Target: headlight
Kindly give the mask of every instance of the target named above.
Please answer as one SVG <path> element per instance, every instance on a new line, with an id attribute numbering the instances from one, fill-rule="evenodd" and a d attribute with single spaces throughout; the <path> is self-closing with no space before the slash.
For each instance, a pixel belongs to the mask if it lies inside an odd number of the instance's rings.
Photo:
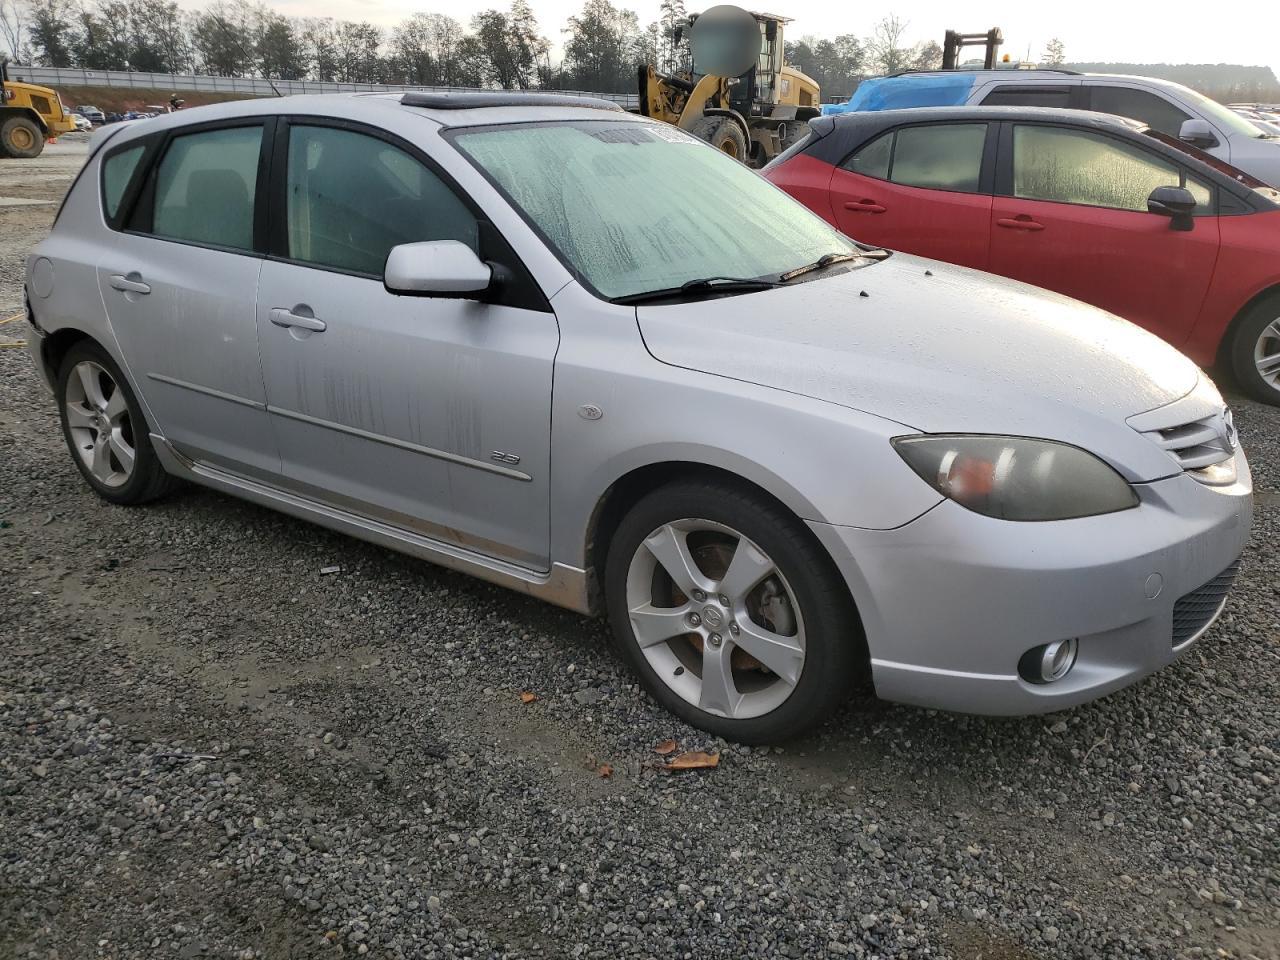
<path id="1" fill-rule="evenodd" d="M 975 512 L 996 518 L 1017 521 L 1061 520 L 1110 513 L 1138 506 L 1139 501 L 1131 486 L 1110 466 L 1080 448 L 1053 441 L 984 435 L 924 435 L 895 438 L 892 442 L 898 453 L 919 476 L 944 496 Z"/>

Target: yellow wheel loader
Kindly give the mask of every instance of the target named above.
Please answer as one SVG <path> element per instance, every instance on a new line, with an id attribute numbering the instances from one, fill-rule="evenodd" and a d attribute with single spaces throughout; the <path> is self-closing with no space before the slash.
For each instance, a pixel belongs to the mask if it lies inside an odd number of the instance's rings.
<path id="1" fill-rule="evenodd" d="M 640 113 L 675 125 L 752 167 L 762 166 L 804 134 L 808 120 L 820 114 L 820 92 L 816 81 L 784 62 L 783 26 L 789 18 L 723 5 L 690 17 L 688 26 L 677 26 L 673 40 L 678 45 L 688 31 L 692 58 L 690 71 L 672 75 L 660 74 L 652 63 L 639 68 Z"/>
<path id="2" fill-rule="evenodd" d="M 34 158 L 40 155 L 47 141 L 76 130 L 74 120 L 64 108 L 56 91 L 46 87 L 9 80 L 6 64 L 0 64 L 0 157 L 21 158 Z"/>

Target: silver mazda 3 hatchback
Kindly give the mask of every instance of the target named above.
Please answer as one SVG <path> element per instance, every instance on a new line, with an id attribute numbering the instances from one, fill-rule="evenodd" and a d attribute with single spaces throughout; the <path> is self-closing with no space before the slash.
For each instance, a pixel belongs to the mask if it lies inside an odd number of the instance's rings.
<path id="1" fill-rule="evenodd" d="M 1223 609 L 1252 522 L 1251 477 L 1222 397 L 1193 364 L 1163 342 L 1113 315 L 1012 282 L 855 243 L 750 171 L 681 131 L 587 99 L 495 94 L 284 98 L 221 104 L 102 130 L 49 235 L 27 261 L 31 353 L 58 402 L 71 459 L 95 493 L 117 505 L 146 503 L 187 479 L 610 621 L 619 650 L 658 702 L 695 725 L 742 742 L 774 742 L 813 726 L 868 679 L 882 698 L 930 707 L 1003 715 L 1062 709 L 1116 690 L 1176 659 L 1203 635 Z"/>

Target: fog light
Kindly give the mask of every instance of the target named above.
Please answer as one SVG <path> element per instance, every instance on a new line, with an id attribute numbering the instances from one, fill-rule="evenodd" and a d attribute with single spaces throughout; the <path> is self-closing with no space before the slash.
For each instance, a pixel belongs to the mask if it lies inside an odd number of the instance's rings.
<path id="1" fill-rule="evenodd" d="M 1032 648 L 1021 657 L 1018 667 L 1019 674 L 1026 681 L 1037 684 L 1048 684 L 1059 680 L 1066 676 L 1075 664 L 1078 650 L 1078 642 L 1075 637 Z"/>

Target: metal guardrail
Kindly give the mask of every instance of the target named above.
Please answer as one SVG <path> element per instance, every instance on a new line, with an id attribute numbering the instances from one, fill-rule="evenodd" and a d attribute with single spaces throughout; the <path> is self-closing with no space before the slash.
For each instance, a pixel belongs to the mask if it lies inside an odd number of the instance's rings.
<path id="1" fill-rule="evenodd" d="M 305 80 L 268 80 L 261 78 L 225 77 L 127 71 L 111 71 L 18 65 L 10 63 L 9 72 L 11 79 L 47 86 L 97 86 L 184 91 L 231 93 L 265 96 L 303 94 L 322 94 L 364 92 L 402 92 L 406 91 L 459 92 L 477 89 L 461 87 L 330 82 Z M 570 90 L 547 90 L 558 95 L 604 98 L 618 103 L 625 108 L 636 109 L 639 105 L 637 94 L 617 94 Z"/>

